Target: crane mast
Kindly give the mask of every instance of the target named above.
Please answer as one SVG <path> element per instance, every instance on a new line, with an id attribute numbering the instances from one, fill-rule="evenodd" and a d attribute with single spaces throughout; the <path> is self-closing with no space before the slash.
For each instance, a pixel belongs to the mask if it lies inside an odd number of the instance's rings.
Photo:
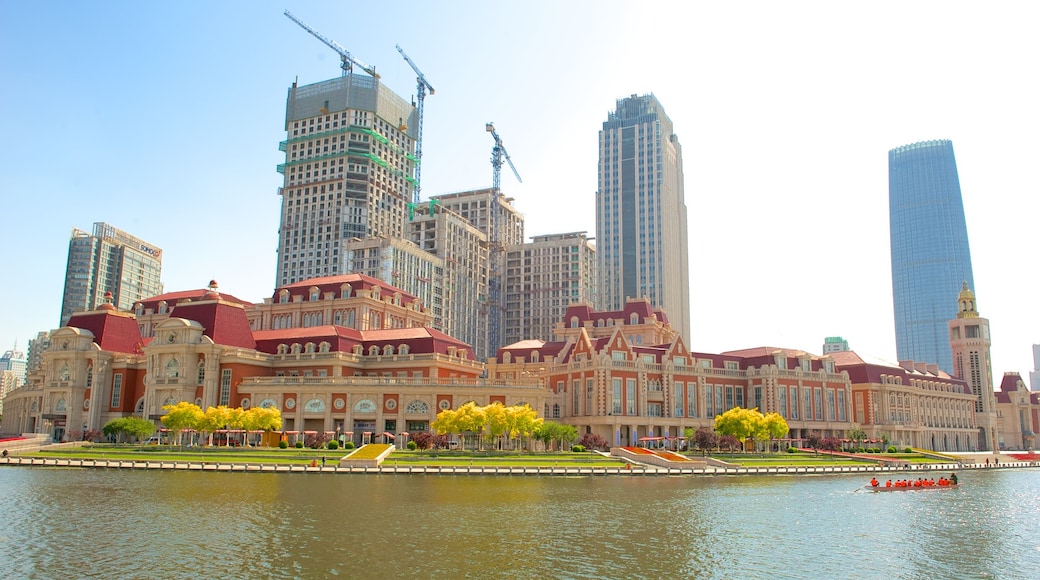
<path id="1" fill-rule="evenodd" d="M 342 76 L 349 76 L 352 72 L 353 66 L 357 66 L 362 70 L 375 78 L 379 78 L 374 67 L 370 67 L 355 58 L 342 46 L 318 32 L 296 17 L 287 10 L 285 10 L 284 15 L 340 55 L 341 59 Z"/>
<path id="2" fill-rule="evenodd" d="M 489 299 L 488 342 L 492 352 L 497 351 L 501 337 L 500 333 L 502 313 L 504 306 L 501 299 L 501 264 L 503 253 L 501 230 L 503 221 L 501 203 L 501 169 L 504 162 L 508 164 L 517 180 L 523 183 L 493 124 L 489 122 L 486 126 L 486 131 L 491 134 L 495 142 L 492 152 L 491 162 L 493 167 L 493 186 L 491 200 L 489 204 L 489 275 L 488 279 Z"/>
<path id="3" fill-rule="evenodd" d="M 427 90 L 432 96 L 435 92 L 435 89 L 428 81 L 424 75 L 398 44 L 395 46 L 406 61 L 417 75 L 417 101 L 418 123 L 415 156 L 416 156 L 415 169 L 415 186 L 413 198 L 413 203 L 418 204 L 420 200 L 421 184 L 422 141 L 423 137 L 423 122 L 424 100 Z"/>

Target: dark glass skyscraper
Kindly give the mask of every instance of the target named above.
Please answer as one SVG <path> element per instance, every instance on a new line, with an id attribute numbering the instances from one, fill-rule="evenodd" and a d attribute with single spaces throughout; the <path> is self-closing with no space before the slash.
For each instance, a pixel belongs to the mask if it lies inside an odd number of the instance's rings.
<path id="1" fill-rule="evenodd" d="M 897 355 L 899 359 L 938 364 L 940 369 L 952 374 L 953 369 L 947 325 L 957 314 L 957 297 L 965 281 L 974 290 L 972 270 L 966 224 L 952 142 L 948 140 L 934 140 L 906 145 L 889 151 L 889 189 L 891 260 Z"/>

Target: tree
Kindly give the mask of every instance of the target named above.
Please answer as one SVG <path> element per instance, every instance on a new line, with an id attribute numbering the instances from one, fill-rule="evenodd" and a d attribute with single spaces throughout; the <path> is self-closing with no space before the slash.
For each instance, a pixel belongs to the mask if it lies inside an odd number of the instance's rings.
<path id="1" fill-rule="evenodd" d="M 853 441 L 854 445 L 853 451 L 858 451 L 860 447 L 860 442 L 867 438 L 867 434 L 861 428 L 857 427 L 852 429 L 847 432 L 846 437 L 852 441 Z"/>
<path id="2" fill-rule="evenodd" d="M 718 441 L 719 447 L 723 449 L 728 451 L 732 451 L 736 449 L 741 446 L 741 442 L 735 436 L 731 435 L 721 435 Z"/>
<path id="3" fill-rule="evenodd" d="M 729 435 L 741 442 L 755 435 L 760 428 L 762 414 L 756 409 L 746 409 L 739 407 L 734 407 L 715 417 L 714 422 L 714 430 L 723 436 Z"/>
<path id="4" fill-rule="evenodd" d="M 577 439 L 577 431 L 576 427 L 570 425 L 566 425 L 551 421 L 543 421 L 535 434 L 536 439 L 544 443 L 547 449 L 556 448 L 560 450 L 564 449 L 568 443 Z M 560 444 L 557 448 L 552 445 L 553 441 Z M 586 446 L 587 450 L 593 447 Z"/>
<path id="5" fill-rule="evenodd" d="M 182 401 L 172 405 L 164 405 L 161 409 L 168 414 L 162 416 L 160 420 L 164 426 L 172 432 L 174 441 L 175 439 L 180 445 L 182 432 L 188 429 L 198 429 L 203 413 L 199 406 L 188 402 Z"/>
<path id="6" fill-rule="evenodd" d="M 423 451 L 431 448 L 434 436 L 431 432 L 425 431 L 418 431 L 410 434 L 410 441 L 416 444 L 416 448 L 421 451 Z"/>
<path id="7" fill-rule="evenodd" d="M 581 445 L 588 450 L 596 450 L 605 451 L 609 449 L 609 445 L 606 439 L 600 435 L 593 433 L 584 433 L 578 441 L 577 445 Z"/>
<path id="8" fill-rule="evenodd" d="M 696 442 L 698 448 L 706 455 L 708 451 L 717 447 L 719 443 L 719 436 L 711 429 L 707 427 L 700 427 L 694 434 L 694 439 Z"/>
<path id="9" fill-rule="evenodd" d="M 226 428 L 231 420 L 231 409 L 223 405 L 214 407 L 210 407 L 206 409 L 200 422 L 198 428 L 201 433 L 208 433 L 209 445 L 213 445 L 213 436 L 217 430 Z"/>
<path id="10" fill-rule="evenodd" d="M 762 440 L 769 439 L 779 439 L 787 435 L 790 429 L 784 418 L 779 413 L 773 412 L 765 414 L 762 418 L 761 423 L 762 433 L 756 433 L 755 437 Z"/>
<path id="11" fill-rule="evenodd" d="M 806 438 L 806 444 L 816 452 L 821 448 L 823 440 L 822 436 L 817 432 L 811 432 Z"/>
<path id="12" fill-rule="evenodd" d="M 114 435 L 121 438 L 124 435 L 133 437 L 140 441 L 148 437 L 155 432 L 155 425 L 151 422 L 145 419 L 137 417 L 123 417 L 108 421 L 103 427 L 102 432 L 107 435 Z"/>
<path id="13" fill-rule="evenodd" d="M 258 430 L 269 432 L 281 429 L 282 425 L 282 420 L 280 412 L 277 408 L 271 407 L 252 407 L 243 413 L 242 428 L 248 432 Z"/>

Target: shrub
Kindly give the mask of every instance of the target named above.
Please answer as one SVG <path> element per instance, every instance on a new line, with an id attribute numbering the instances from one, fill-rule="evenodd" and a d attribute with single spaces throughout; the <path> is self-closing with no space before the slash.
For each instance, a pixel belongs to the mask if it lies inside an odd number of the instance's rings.
<path id="1" fill-rule="evenodd" d="M 327 443 L 327 448 L 331 450 L 335 450 L 338 449 L 339 445 L 338 441 L 334 440 L 332 440 Z"/>
<path id="2" fill-rule="evenodd" d="M 866 449 L 863 447 L 858 447 L 856 450 L 857 453 L 862 453 L 866 452 Z"/>
<path id="3" fill-rule="evenodd" d="M 406 445 L 408 449 L 413 451 L 417 449 L 418 445 L 414 440 L 409 440 Z"/>
<path id="4" fill-rule="evenodd" d="M 280 440 L 278 446 L 281 449 L 287 449 L 288 445 L 287 441 L 283 440 Z"/>
<path id="5" fill-rule="evenodd" d="M 887 453 L 897 453 L 898 451 L 896 447 L 894 446 L 889 446 L 887 449 Z"/>
<path id="6" fill-rule="evenodd" d="M 912 453 L 912 449 L 910 447 L 906 447 L 904 450 L 904 453 L 908 453 L 906 454 Z"/>
<path id="7" fill-rule="evenodd" d="M 787 453 L 791 453 L 792 454 L 797 452 L 797 448 L 796 448 L 792 446 L 787 448 Z"/>
<path id="8" fill-rule="evenodd" d="M 304 446 L 304 442 L 302 441 L 296 441 L 294 447 L 298 449 L 302 449 Z"/>
<path id="9" fill-rule="evenodd" d="M 347 441 L 344 445 L 344 449 L 347 450 L 352 450 L 355 448 L 355 444 L 351 441 Z"/>
<path id="10" fill-rule="evenodd" d="M 586 450 L 584 446 L 577 444 L 572 446 L 571 451 L 577 453 L 585 452 Z"/>

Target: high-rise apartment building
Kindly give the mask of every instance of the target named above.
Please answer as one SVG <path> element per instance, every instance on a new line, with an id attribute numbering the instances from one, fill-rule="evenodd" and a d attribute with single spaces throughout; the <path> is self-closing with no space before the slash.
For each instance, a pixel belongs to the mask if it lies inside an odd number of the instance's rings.
<path id="1" fill-rule="evenodd" d="M 956 317 L 948 321 L 948 343 L 952 354 L 953 368 L 953 375 L 967 383 L 975 397 L 975 409 L 976 423 L 979 428 L 979 445 L 982 450 L 999 451 L 997 426 L 996 401 L 992 376 L 991 342 L 989 320 L 979 316 L 974 293 L 966 283 L 962 283 L 962 289 L 958 295 Z"/>
<path id="2" fill-rule="evenodd" d="M 524 216 L 511 205 L 513 198 L 496 195 L 493 188 L 432 196 L 431 203 L 438 204 L 464 218 L 477 229 L 485 234 L 489 245 L 487 281 L 488 287 L 486 299 L 480 304 L 488 321 L 486 356 L 493 356 L 499 347 L 508 344 L 506 336 L 516 330 L 507 328 L 505 293 L 501 291 L 505 284 L 504 249 L 524 242 Z M 486 352 L 476 348 L 474 352 Z"/>
<path id="3" fill-rule="evenodd" d="M 161 275 L 162 250 L 155 246 L 103 222 L 95 222 L 92 234 L 78 229 L 73 230 L 70 242 L 60 324 L 63 326 L 74 312 L 91 310 L 105 302 L 105 293 L 112 292 L 112 305 L 121 310 L 129 310 L 136 301 L 162 292 Z"/>
<path id="4" fill-rule="evenodd" d="M 1040 391 L 1040 343 L 1032 345 L 1034 366 L 1034 370 L 1030 371 L 1029 375 L 1030 385 L 1030 389 L 1034 391 Z"/>
<path id="5" fill-rule="evenodd" d="M 822 350 L 822 354 L 825 355 L 836 352 L 844 352 L 850 350 L 848 341 L 840 337 L 826 337 Z"/>
<path id="6" fill-rule="evenodd" d="M 27 374 L 32 373 L 39 369 L 42 361 L 42 353 L 46 351 L 50 345 L 50 331 L 40 331 L 35 339 L 30 339 L 28 343 L 27 356 Z"/>
<path id="7" fill-rule="evenodd" d="M 942 370 L 952 373 L 953 369 L 947 333 L 947 323 L 956 313 L 949 298 L 958 293 L 963 283 L 974 287 L 966 223 L 952 141 L 936 140 L 906 145 L 889 151 L 889 188 L 891 260 L 897 357 L 901 360 L 913 360 L 937 364 Z"/>
<path id="8" fill-rule="evenodd" d="M 566 311 L 571 304 L 581 303 L 594 304 L 596 280 L 595 269 L 595 247 L 584 231 L 569 233 L 534 236 L 531 242 L 507 247 L 505 254 L 505 317 L 503 346 L 527 339 L 552 340 L 556 324 L 565 318 Z"/>
<path id="9" fill-rule="evenodd" d="M 474 226 L 463 216 L 435 202 L 428 206 L 430 211 L 415 211 L 409 226 L 411 239 L 421 250 L 432 254 L 443 261 L 442 275 L 438 281 L 443 302 L 441 326 L 437 328 L 435 312 L 435 328 L 470 345 L 475 355 L 482 359 L 494 355 L 495 351 L 488 338 L 488 240 L 486 234 Z"/>
<path id="10" fill-rule="evenodd" d="M 599 280 L 598 300 L 601 310 L 622 310 L 628 299 L 649 298 L 654 307 L 662 307 L 683 338 L 689 342 L 691 318 L 689 292 L 689 270 L 686 211 L 681 145 L 661 104 L 654 95 L 632 96 L 618 100 L 616 110 L 610 113 L 599 135 L 598 188 L 596 196 L 596 232 Z"/>
<path id="11" fill-rule="evenodd" d="M 444 260 L 431 253 L 423 250 L 410 240 L 380 237 L 347 241 L 345 264 L 351 273 L 361 274 L 385 281 L 416 297 L 434 316 L 433 326 L 438 329 L 442 328 L 444 312 L 442 276 Z"/>
<path id="12" fill-rule="evenodd" d="M 348 272 L 345 245 L 348 240 L 383 236 L 395 239 L 405 238 L 405 224 L 414 184 L 414 154 L 417 118 L 415 106 L 382 85 L 378 79 L 356 73 L 306 86 L 292 85 L 288 92 L 285 123 L 287 139 L 279 145 L 287 157 L 277 170 L 285 177 L 279 192 L 282 198 L 277 264 L 276 285 L 284 285 L 312 277 L 330 276 Z"/>

